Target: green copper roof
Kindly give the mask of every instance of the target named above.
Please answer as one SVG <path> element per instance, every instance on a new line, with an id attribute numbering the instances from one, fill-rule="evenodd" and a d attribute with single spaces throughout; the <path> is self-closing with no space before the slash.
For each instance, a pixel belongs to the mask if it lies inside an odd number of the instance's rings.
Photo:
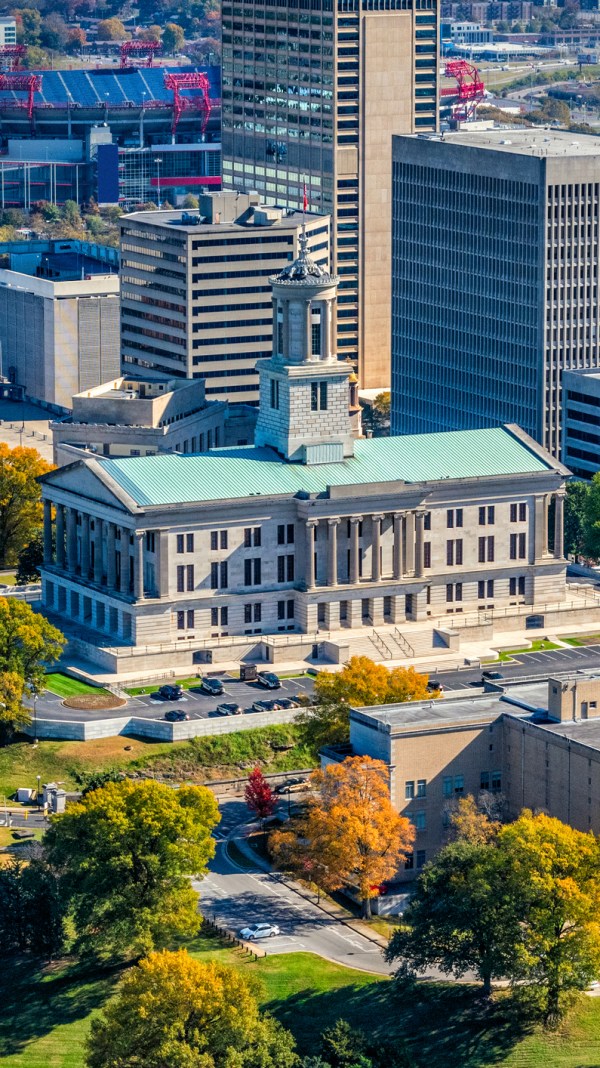
<path id="1" fill-rule="evenodd" d="M 205 454 L 183 455 L 178 453 L 97 461 L 107 474 L 140 506 L 162 505 L 243 498 L 255 495 L 293 495 L 302 490 L 312 494 L 325 492 L 328 486 L 355 485 L 401 481 L 410 483 L 539 472 L 551 467 L 504 427 L 498 428 L 357 440 L 354 458 L 338 463 L 309 466 L 286 462 L 269 448 L 245 447 L 213 450 Z"/>

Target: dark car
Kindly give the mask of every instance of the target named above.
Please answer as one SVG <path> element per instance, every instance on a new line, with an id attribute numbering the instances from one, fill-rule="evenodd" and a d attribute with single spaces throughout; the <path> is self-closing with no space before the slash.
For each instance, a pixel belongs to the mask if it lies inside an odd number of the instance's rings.
<path id="1" fill-rule="evenodd" d="M 503 680 L 504 676 L 500 672 L 493 670 L 487 670 L 482 672 L 481 681 L 483 683 L 487 681 L 498 681 Z"/>
<path id="2" fill-rule="evenodd" d="M 252 710 L 256 712 L 269 712 L 279 710 L 280 706 L 279 702 L 271 700 L 257 700 L 252 705 Z"/>
<path id="3" fill-rule="evenodd" d="M 257 675 L 257 680 L 258 684 L 268 689 L 276 689 L 281 687 L 281 682 L 279 678 L 275 673 L 268 671 L 260 671 Z"/>
<path id="4" fill-rule="evenodd" d="M 171 722 L 175 722 L 188 721 L 191 717 L 186 713 L 179 710 L 171 709 L 165 713 L 165 719 Z"/>
<path id="5" fill-rule="evenodd" d="M 217 706 L 216 712 L 221 715 L 227 716 L 234 715 L 240 715 L 244 712 L 240 705 L 233 703 L 224 703 Z"/>
<path id="6" fill-rule="evenodd" d="M 437 691 L 444 692 L 444 687 L 440 680 L 436 679 L 429 679 L 427 683 L 427 688 L 428 692 L 433 692 Z"/>
<path id="7" fill-rule="evenodd" d="M 213 696 L 217 696 L 222 695 L 224 691 L 223 684 L 219 679 L 207 677 L 202 679 L 200 686 L 200 688 L 203 692 Z"/>
<path id="8" fill-rule="evenodd" d="M 278 698 L 278 704 L 280 709 L 288 710 L 293 709 L 300 707 L 299 703 L 296 699 L 290 698 Z"/>
<path id="9" fill-rule="evenodd" d="M 179 685 L 164 685 L 159 688 L 159 693 L 160 697 L 166 700 L 178 700 L 184 696 L 184 689 Z"/>

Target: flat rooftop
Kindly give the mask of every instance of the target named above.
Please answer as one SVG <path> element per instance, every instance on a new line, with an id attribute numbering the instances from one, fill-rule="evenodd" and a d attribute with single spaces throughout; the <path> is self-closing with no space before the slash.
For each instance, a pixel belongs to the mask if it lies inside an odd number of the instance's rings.
<path id="1" fill-rule="evenodd" d="M 583 721 L 565 721 L 561 722 L 549 721 L 535 724 L 541 729 L 549 731 L 553 734 L 589 747 L 600 752 L 600 718 Z"/>
<path id="2" fill-rule="evenodd" d="M 243 218 L 240 214 L 237 220 L 214 222 L 205 221 L 198 209 L 163 211 L 152 210 L 132 213 L 122 217 L 123 222 L 134 220 L 156 226 L 170 226 L 178 232 L 198 234 L 207 233 L 214 233 L 216 226 L 220 230 L 255 230 L 259 234 L 266 229 L 287 230 L 301 225 L 304 219 L 309 222 L 326 221 L 328 217 L 307 212 L 306 216 L 300 211 L 283 209 L 261 204 L 252 206 Z M 280 216 L 261 223 L 254 223 L 253 218 L 254 210 L 269 212 L 281 212 Z M 184 223 L 181 216 L 186 214 L 192 217 L 198 217 L 203 221 Z"/>
<path id="3" fill-rule="evenodd" d="M 491 722 L 507 710 L 501 700 L 501 694 L 478 694 L 471 697 L 449 698 L 445 697 L 423 701 L 387 705 L 362 707 L 351 711 L 351 718 L 356 721 L 367 721 L 390 734 L 409 733 L 414 730 L 444 728 L 449 726 L 458 727 Z M 515 709 L 514 714 L 519 714 Z"/>
<path id="4" fill-rule="evenodd" d="M 528 156 L 561 157 L 567 156 L 580 157 L 597 156 L 600 160 L 600 137 L 586 134 L 575 134 L 568 131 L 539 128 L 495 129 L 469 132 L 464 130 L 441 134 L 418 134 L 418 138 L 475 148 Z"/>

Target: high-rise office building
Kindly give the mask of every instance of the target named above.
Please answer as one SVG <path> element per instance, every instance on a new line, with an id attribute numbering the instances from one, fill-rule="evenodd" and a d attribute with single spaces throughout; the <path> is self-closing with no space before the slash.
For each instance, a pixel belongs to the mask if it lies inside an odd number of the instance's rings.
<path id="1" fill-rule="evenodd" d="M 600 314 L 598 306 L 598 218 L 600 194 L 600 138 L 552 130 L 496 130 L 393 139 L 392 362 L 392 432 L 397 434 L 488 427 L 510 422 L 519 424 L 556 457 L 560 456 L 562 371 L 567 369 L 600 366 Z"/>
<path id="2" fill-rule="evenodd" d="M 224 187 L 255 188 L 270 202 L 298 208 L 302 203 L 305 181 L 310 208 L 333 215 L 332 267 L 339 278 L 337 345 L 339 357 L 356 360 L 362 386 L 376 388 L 390 384 L 391 134 L 435 130 L 437 110 L 437 0 L 223 0 L 222 138 Z"/>
<path id="3" fill-rule="evenodd" d="M 255 361 L 272 353 L 273 318 L 270 279 L 298 255 L 300 230 L 305 223 L 309 249 L 319 265 L 329 265 L 330 225 L 329 218 L 262 206 L 259 195 L 230 192 L 202 195 L 198 212 L 167 211 L 134 213 L 121 219 L 121 337 L 123 368 L 128 376 L 143 374 L 144 369 L 170 376 L 205 379 L 207 399 L 258 403 L 258 375 Z"/>

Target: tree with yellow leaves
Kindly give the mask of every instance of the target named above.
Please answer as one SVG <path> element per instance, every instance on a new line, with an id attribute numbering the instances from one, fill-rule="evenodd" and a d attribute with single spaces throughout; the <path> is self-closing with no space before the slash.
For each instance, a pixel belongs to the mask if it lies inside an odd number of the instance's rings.
<path id="1" fill-rule="evenodd" d="M 351 657 L 340 672 L 319 672 L 315 682 L 315 706 L 300 715 L 298 721 L 301 728 L 304 743 L 315 752 L 324 745 L 347 741 L 349 736 L 349 708 L 411 701 L 440 697 L 439 691 L 430 692 L 427 687 L 429 675 L 417 673 L 413 667 L 389 669 L 365 656 Z"/>
<path id="2" fill-rule="evenodd" d="M 211 961 L 205 963 L 195 960 L 184 950 L 176 952 L 153 952 L 125 975 L 115 997 L 93 1023 L 87 1045 L 86 1068 L 130 1068 L 134 1065 L 155 1068 L 256 1068 L 294 1068 L 299 1064 L 291 1034 L 269 1016 L 260 1013 L 253 982 L 236 969 Z"/>
<path id="3" fill-rule="evenodd" d="M 6 443 L 0 443 L 0 565 L 5 566 L 15 564 L 20 551 L 28 544 L 42 524 L 42 512 L 41 493 L 38 478 L 52 470 L 53 466 L 47 463 L 35 449 L 18 446 L 12 449 Z"/>
<path id="4" fill-rule="evenodd" d="M 414 836 L 414 829 L 407 819 L 399 815 L 390 802 L 388 769 L 384 762 L 366 756 L 350 757 L 338 764 L 331 764 L 311 775 L 311 784 L 317 795 L 309 804 L 306 814 L 289 822 L 287 831 L 272 833 L 270 843 L 280 866 L 290 868 L 308 881 L 329 890 L 348 885 L 356 885 L 365 918 L 371 916 L 371 899 L 377 896 L 379 886 L 394 875 L 410 849 Z M 294 854 L 294 846 L 290 834 L 294 837 L 303 868 L 289 863 Z"/>

